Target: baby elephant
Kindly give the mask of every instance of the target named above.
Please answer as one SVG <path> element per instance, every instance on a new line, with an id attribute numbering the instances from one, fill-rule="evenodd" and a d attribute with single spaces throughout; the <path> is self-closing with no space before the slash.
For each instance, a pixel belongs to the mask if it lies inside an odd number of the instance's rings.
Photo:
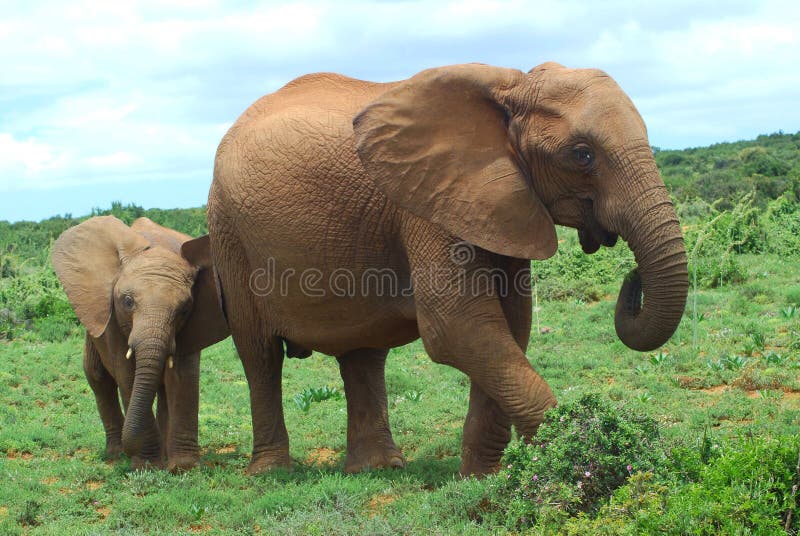
<path id="1" fill-rule="evenodd" d="M 117 458 L 122 451 L 131 456 L 133 469 L 149 464 L 161 467 L 166 454 L 168 469 L 173 472 L 194 466 L 198 461 L 199 350 L 228 337 L 228 330 L 217 295 L 207 235 L 196 239 L 158 225 L 146 218 L 139 218 L 130 228 L 114 216 L 92 218 L 64 232 L 53 245 L 52 263 L 79 320 L 86 329 L 84 353 L 84 370 L 93 391 L 106 434 L 106 450 L 108 458 Z M 158 398 L 156 423 L 152 409 L 156 393 Z M 125 418 L 120 410 L 118 390 L 125 407 Z"/>

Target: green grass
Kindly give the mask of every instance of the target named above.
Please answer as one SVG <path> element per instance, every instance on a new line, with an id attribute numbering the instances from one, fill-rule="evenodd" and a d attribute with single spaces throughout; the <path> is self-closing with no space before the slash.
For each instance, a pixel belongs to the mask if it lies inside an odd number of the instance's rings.
<path id="1" fill-rule="evenodd" d="M 190 530 L 215 533 L 324 534 L 383 533 L 478 533 L 501 531 L 497 505 L 489 506 L 494 480 L 458 479 L 461 428 L 467 407 L 468 381 L 459 371 L 430 362 L 419 342 L 392 351 L 387 364 L 389 410 L 395 439 L 407 458 L 407 467 L 352 476 L 343 474 L 346 421 L 344 397 L 321 396 L 306 411 L 293 401 L 296 395 L 324 387 L 344 393 L 335 359 L 316 354 L 307 360 L 286 360 L 283 398 L 295 470 L 249 478 L 244 473 L 252 443 L 247 384 L 231 341 L 225 341 L 203 353 L 200 417 L 201 466 L 183 475 L 171 475 L 161 471 L 129 472 L 129 462 L 107 463 L 103 458 L 104 437 L 91 392 L 81 370 L 81 338 L 72 334 L 66 341 L 49 343 L 22 338 L 0 344 L 0 528 L 2 534 L 182 533 Z M 598 301 L 540 301 L 540 320 L 544 333 L 532 333 L 528 354 L 532 363 L 551 385 L 560 402 L 572 401 L 591 391 L 655 419 L 667 445 L 693 447 L 708 430 L 716 443 L 734 448 L 748 437 L 797 436 L 800 432 L 800 358 L 797 347 L 797 320 L 779 313 L 787 304 L 780 289 L 791 288 L 800 278 L 799 266 L 772 255 L 746 255 L 739 257 L 747 273 L 747 284 L 699 290 L 698 346 L 693 348 L 691 312 L 687 313 L 673 339 L 659 351 L 641 354 L 627 349 L 615 338 L 613 327 L 615 283 L 601 285 L 604 296 Z M 753 339 L 763 341 L 763 348 L 753 348 L 741 366 L 711 367 L 709 363 L 740 355 Z"/>
<path id="2" fill-rule="evenodd" d="M 615 411 L 646 416 L 657 422 L 664 465 L 632 476 L 611 498 L 601 496 L 598 509 L 576 516 L 551 508 L 521 522 L 503 495 L 503 474 L 481 480 L 459 478 L 461 428 L 467 408 L 469 381 L 457 370 L 431 362 L 419 341 L 391 352 L 386 370 L 390 417 L 395 440 L 407 458 L 407 468 L 354 475 L 343 474 L 346 427 L 344 391 L 335 359 L 316 354 L 305 360 L 288 359 L 284 365 L 283 402 L 295 469 L 254 477 L 244 475 L 252 443 L 248 387 L 230 339 L 204 352 L 201 365 L 200 466 L 187 473 L 131 472 L 129 460 L 111 463 L 103 459 L 104 433 L 81 365 L 82 331 L 46 259 L 50 241 L 73 221 L 71 217 L 11 225 L 0 222 L 0 534 L 182 534 L 187 532 L 261 534 L 499 534 L 532 524 L 533 534 L 657 534 L 780 533 L 791 511 L 790 533 L 800 528 L 796 497 L 786 494 L 800 479 L 796 464 L 800 419 L 800 202 L 789 194 L 760 208 L 750 196 L 723 213 L 706 205 L 679 204 L 690 258 L 690 273 L 698 271 L 683 320 L 671 340 L 655 352 L 639 353 L 627 349 L 614 334 L 613 315 L 619 283 L 634 261 L 625 244 L 587 256 L 580 252 L 575 232 L 559 230 L 559 252 L 551 259 L 533 264 L 539 306 L 528 350 L 529 361 L 548 382 L 562 406 L 594 392 Z M 190 232 L 204 229 L 201 209 L 149 214 Z M 117 204 L 111 211 L 128 220 L 140 215 L 141 208 Z M 568 446 L 582 444 L 565 437 L 565 456 L 581 457 Z"/>

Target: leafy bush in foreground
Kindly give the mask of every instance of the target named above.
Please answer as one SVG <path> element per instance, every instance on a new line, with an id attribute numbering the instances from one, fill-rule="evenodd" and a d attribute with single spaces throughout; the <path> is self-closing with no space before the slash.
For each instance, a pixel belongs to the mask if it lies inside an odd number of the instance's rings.
<path id="1" fill-rule="evenodd" d="M 610 501 L 602 507 L 594 518 L 584 515 L 567 520 L 561 529 L 562 533 L 574 535 L 609 534 L 645 534 L 694 535 L 745 534 L 772 535 L 796 534 L 800 525 L 798 521 L 797 483 L 798 438 L 782 437 L 778 438 L 751 438 L 736 444 L 726 444 L 714 458 L 701 468 L 695 482 L 666 481 L 657 479 L 650 473 L 635 474 L 629 480 L 627 485 L 617 490 Z"/>
<path id="2" fill-rule="evenodd" d="M 612 407 L 595 394 L 587 394 L 574 403 L 561 405 L 549 411 L 532 444 L 517 441 L 507 449 L 503 462 L 505 466 L 498 478 L 497 501 L 507 506 L 507 524 L 518 527 L 528 526 L 541 519 L 562 519 L 580 512 L 594 512 L 635 471 L 651 471 L 663 463 L 664 456 L 656 423 L 651 419 Z"/>

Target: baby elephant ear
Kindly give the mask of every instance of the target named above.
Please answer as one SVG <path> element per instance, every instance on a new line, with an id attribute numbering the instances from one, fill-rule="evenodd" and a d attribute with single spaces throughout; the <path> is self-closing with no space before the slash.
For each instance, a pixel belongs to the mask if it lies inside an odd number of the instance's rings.
<path id="1" fill-rule="evenodd" d="M 123 261 L 148 248 L 149 242 L 112 215 L 92 218 L 63 232 L 53 245 L 52 254 L 53 267 L 79 320 L 93 337 L 98 337 L 103 334 L 111 314 L 113 288 Z"/>
<path id="2" fill-rule="evenodd" d="M 452 234 L 495 253 L 526 259 L 545 259 L 556 253 L 557 241 L 552 218 L 534 192 L 527 172 L 523 171 L 508 132 L 511 111 L 504 105 L 505 99 L 525 77 L 520 71 L 474 64 L 429 69 L 397 85 L 379 97 L 358 114 L 353 122 L 357 152 L 366 170 L 378 187 L 391 201 L 418 216 L 439 225 Z"/>
<path id="3" fill-rule="evenodd" d="M 208 234 L 198 238 L 184 242 L 181 248 L 181 254 L 189 263 L 198 268 L 198 271 L 193 288 L 193 308 L 181 331 L 176 334 L 176 354 L 185 355 L 197 352 L 224 339 L 229 335 L 229 331 L 222 307 L 221 294 L 213 267 Z"/>

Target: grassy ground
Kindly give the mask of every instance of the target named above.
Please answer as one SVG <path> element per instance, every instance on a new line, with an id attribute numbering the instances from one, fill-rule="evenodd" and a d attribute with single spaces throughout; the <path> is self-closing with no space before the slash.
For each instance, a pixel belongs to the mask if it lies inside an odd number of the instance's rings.
<path id="1" fill-rule="evenodd" d="M 318 355 L 285 363 L 284 402 L 295 470 L 254 477 L 244 476 L 252 441 L 247 384 L 231 341 L 225 341 L 203 353 L 200 418 L 201 467 L 179 476 L 159 471 L 129 472 L 129 462 L 107 463 L 103 458 L 104 437 L 91 392 L 81 370 L 82 339 L 73 336 L 63 342 L 43 343 L 18 339 L 0 345 L 0 534 L 207 533 L 322 534 L 479 534 L 505 531 L 496 525 L 487 502 L 494 480 L 459 479 L 460 434 L 467 405 L 468 380 L 456 370 L 430 362 L 419 342 L 392 351 L 386 366 L 390 416 L 395 439 L 407 458 L 407 468 L 351 476 L 343 474 L 346 414 L 344 398 L 315 402 L 304 412 L 292 399 L 305 389 L 329 386 L 343 390 L 335 359 Z M 734 443 L 747 436 L 797 435 L 800 430 L 799 311 L 790 307 L 794 295 L 800 296 L 800 267 L 773 255 L 741 256 L 748 277 L 744 284 L 697 292 L 698 323 L 693 322 L 691 301 L 678 332 L 661 351 L 643 354 L 626 349 L 613 333 L 613 313 L 616 285 L 601 285 L 600 300 L 541 301 L 538 333 L 533 333 L 527 355 L 563 403 L 591 391 L 655 418 L 668 443 L 689 446 L 698 445 L 705 431 L 718 443 Z"/>

